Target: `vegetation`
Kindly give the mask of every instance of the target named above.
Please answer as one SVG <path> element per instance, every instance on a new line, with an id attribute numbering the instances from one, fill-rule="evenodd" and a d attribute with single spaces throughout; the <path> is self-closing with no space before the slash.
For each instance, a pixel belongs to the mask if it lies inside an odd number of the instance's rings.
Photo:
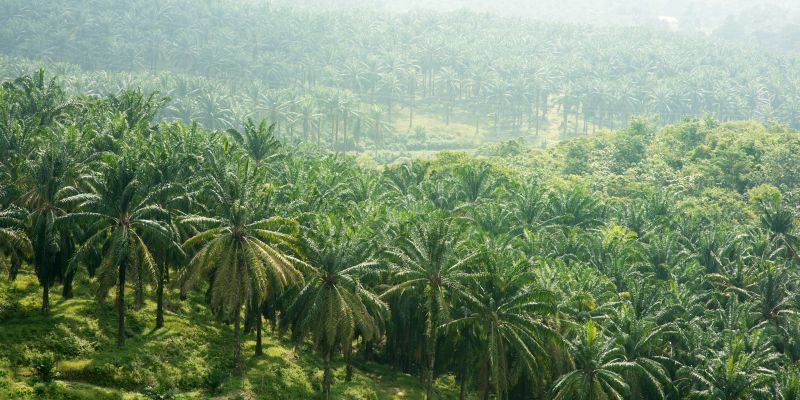
<path id="1" fill-rule="evenodd" d="M 465 12 L 308 11 L 299 3 L 283 9 L 258 1 L 8 1 L 0 5 L 0 328 L 0 398 L 91 399 L 520 399 L 553 400 L 612 399 L 797 399 L 800 394 L 800 131 L 799 69 L 797 56 L 760 51 L 714 39 L 732 32 L 703 36 L 647 28 L 581 26 Z"/>
<path id="2" fill-rule="evenodd" d="M 753 119 L 763 122 L 775 120 L 800 128 L 799 63 L 795 55 L 767 54 L 710 37 L 637 28 L 581 26 L 462 12 L 389 14 L 370 10 L 310 12 L 300 9 L 274 7 L 250 1 L 189 2 L 185 0 L 113 2 L 109 0 L 40 2 L 6 1 L 0 10 L 0 54 L 13 58 L 0 63 L 0 77 L 10 79 L 35 71 L 40 66 L 54 67 L 71 93 L 115 94 L 122 89 L 142 88 L 172 99 L 160 112 L 161 117 L 199 122 L 209 129 L 239 128 L 246 119 L 274 121 L 277 135 L 342 151 L 375 151 L 380 162 L 392 161 L 410 151 L 475 148 L 481 144 L 523 137 L 532 144 L 549 144 L 604 128 L 619 129 L 634 115 L 658 115 L 661 124 L 676 123 L 686 116 L 704 117 L 708 113 L 721 121 Z"/>
<path id="3" fill-rule="evenodd" d="M 477 156 L 445 151 L 432 159 L 375 167 L 360 166 L 355 157 L 279 141 L 268 123 L 244 121 L 242 131 L 209 130 L 179 121 L 157 121 L 159 99 L 136 90 L 105 96 L 69 96 L 41 73 L 3 83 L 1 92 L 3 160 L 2 241 L 8 280 L 0 289 L 4 395 L 75 398 L 97 396 L 203 396 L 222 393 L 307 397 L 319 393 L 336 398 L 447 397 L 572 399 L 587 398 L 790 398 L 797 389 L 797 288 L 798 242 L 795 205 L 800 194 L 795 167 L 800 133 L 782 125 L 691 119 L 658 129 L 652 121 L 637 117 L 623 130 L 576 139 L 548 149 L 530 150 L 515 141 L 482 147 Z M 59 285 L 66 288 L 55 302 L 33 293 Z M 392 392 L 373 379 L 374 373 L 408 386 Z M 104 305 L 110 289 L 116 287 L 116 307 Z M 242 346 L 254 349 L 255 355 L 243 355 Z M 262 332 L 266 320 L 274 333 Z"/>

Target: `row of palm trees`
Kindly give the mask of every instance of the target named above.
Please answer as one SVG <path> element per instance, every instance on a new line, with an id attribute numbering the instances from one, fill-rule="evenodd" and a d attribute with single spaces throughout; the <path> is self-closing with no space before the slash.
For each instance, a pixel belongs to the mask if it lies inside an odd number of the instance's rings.
<path id="1" fill-rule="evenodd" d="M 207 305 L 222 322 L 234 325 L 233 368 L 243 369 L 242 338 L 252 326 L 260 354 L 264 318 L 299 343 L 309 343 L 319 354 L 324 372 L 323 393 L 331 393 L 333 362 L 341 355 L 351 376 L 353 362 L 377 361 L 420 376 L 428 398 L 436 398 L 436 377 L 452 373 L 460 383 L 462 397 L 472 390 L 481 398 L 616 399 L 687 397 L 731 399 L 790 398 L 798 391 L 797 245 L 795 214 L 778 198 L 766 198 L 756 210 L 761 219 L 745 226 L 688 217 L 675 209 L 675 196 L 631 187 L 632 196 L 611 201 L 575 183 L 561 187 L 532 182 L 496 163 L 457 155 L 387 167 L 381 172 L 359 168 L 351 159 L 305 146 L 287 146 L 274 138 L 274 126 L 247 121 L 240 130 L 208 130 L 179 122 L 153 122 L 160 104 L 157 97 L 126 91 L 107 97 L 68 97 L 58 85 L 39 74 L 4 83 L 0 92 L 0 140 L 3 188 L 0 237 L 12 278 L 31 266 L 41 284 L 43 312 L 48 312 L 49 291 L 60 282 L 68 299 L 75 274 L 87 274 L 102 300 L 115 288 L 119 346 L 125 344 L 126 291 L 134 293 L 133 306 L 140 306 L 148 296 L 156 297 L 156 327 L 164 326 L 164 292 L 178 288 L 184 297 L 198 285 L 208 291 Z"/>
<path id="2" fill-rule="evenodd" d="M 178 0 L 161 3 L 139 0 L 120 8 L 112 2 L 76 3 L 72 2 L 44 3 L 17 1 L 4 4 L 0 48 L 4 54 L 76 64 L 92 71 L 97 69 L 181 73 L 223 81 L 224 89 L 184 93 L 189 97 L 176 105 L 187 122 L 193 113 L 213 115 L 205 125 L 214 128 L 244 120 L 245 114 L 264 110 L 232 97 L 245 93 L 255 100 L 270 88 L 293 88 L 292 100 L 300 104 L 306 95 L 318 99 L 318 112 L 333 120 L 337 111 L 313 92 L 327 88 L 366 105 L 353 110 L 364 110 L 380 103 L 387 120 L 392 121 L 399 105 L 407 109 L 411 126 L 415 109 L 421 106 L 449 122 L 454 113 L 467 114 L 480 132 L 482 122 L 492 135 L 540 133 L 557 110 L 563 135 L 574 135 L 601 127 L 614 128 L 626 124 L 629 116 L 654 113 L 665 123 L 710 113 L 722 120 L 744 119 L 779 120 L 798 127 L 798 71 L 796 58 L 766 55 L 723 43 L 637 29 L 577 27 L 466 13 L 387 15 L 370 11 L 313 13 L 226 2 L 190 5 Z M 299 125 L 296 117 L 271 118 L 286 132 Z M 249 84 L 253 80 L 264 82 L 262 89 Z"/>

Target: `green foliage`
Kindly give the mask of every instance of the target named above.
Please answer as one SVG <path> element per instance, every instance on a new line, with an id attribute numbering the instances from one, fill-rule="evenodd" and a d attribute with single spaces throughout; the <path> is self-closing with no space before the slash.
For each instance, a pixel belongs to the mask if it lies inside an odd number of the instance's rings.
<path id="1" fill-rule="evenodd" d="M 44 352 L 35 352 L 28 356 L 30 366 L 33 370 L 36 376 L 41 382 L 48 383 L 59 376 L 60 373 L 57 368 L 57 364 L 58 360 L 56 355 L 54 353 Z"/>
<path id="2" fill-rule="evenodd" d="M 770 154 L 799 136 L 789 128 L 745 122 L 688 119 L 658 130 L 648 119 L 636 119 L 627 128 L 578 139 L 551 149 L 525 149 L 521 141 L 487 147 L 479 157 L 465 152 L 442 152 L 429 160 L 411 160 L 377 169 L 361 167 L 357 157 L 281 141 L 268 122 L 246 122 L 241 130 L 209 131 L 198 125 L 154 120 L 157 97 L 137 91 L 106 97 L 67 97 L 40 74 L 19 80 L 13 97 L 0 96 L 0 108 L 29 142 L 10 148 L 9 163 L 0 158 L 0 184 L 17 189 L 0 192 L 2 229 L 9 229 L 0 249 L 16 271 L 0 284 L 0 305 L 4 306 L 0 343 L 0 396 L 14 398 L 205 398 L 313 398 L 319 394 L 358 399 L 455 397 L 457 392 L 510 399 L 541 395 L 559 399 L 778 398 L 796 393 L 795 365 L 800 358 L 798 338 L 798 189 L 789 178 L 771 182 L 765 172 Z M 46 308 L 45 301 L 44 288 L 61 288 Z M 379 137 L 383 130 L 370 125 L 360 130 Z M 31 240 L 31 252 L 20 246 L 24 235 Z M 107 300 L 109 290 L 117 289 L 114 305 Z M 114 346 L 114 338 L 127 340 L 126 347 Z"/>
<path id="3" fill-rule="evenodd" d="M 214 368 L 209 370 L 203 378 L 203 388 L 212 394 L 219 394 L 223 385 L 225 381 L 231 375 L 226 371 L 219 368 Z"/>

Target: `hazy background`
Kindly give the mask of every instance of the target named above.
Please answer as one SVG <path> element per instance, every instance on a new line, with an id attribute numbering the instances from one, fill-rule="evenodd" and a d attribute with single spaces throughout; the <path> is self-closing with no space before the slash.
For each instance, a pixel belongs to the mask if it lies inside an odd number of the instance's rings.
<path id="1" fill-rule="evenodd" d="M 453 11 L 466 9 L 478 12 L 488 12 L 508 16 L 518 16 L 537 19 L 596 25 L 644 26 L 684 32 L 700 32 L 730 40 L 739 41 L 774 50 L 800 51 L 800 0 L 490 0 L 443 0 L 439 1 L 423 0 L 275 0 L 272 5 L 321 9 L 336 9 L 357 7 L 374 8 L 397 12 L 420 10 Z"/>

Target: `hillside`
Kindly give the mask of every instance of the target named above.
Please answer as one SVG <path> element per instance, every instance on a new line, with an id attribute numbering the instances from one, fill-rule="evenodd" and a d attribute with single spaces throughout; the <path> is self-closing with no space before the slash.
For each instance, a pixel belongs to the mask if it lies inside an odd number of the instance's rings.
<path id="1" fill-rule="evenodd" d="M 130 342 L 123 352 L 114 347 L 113 309 L 110 305 L 97 304 L 92 298 L 92 282 L 84 280 L 75 284 L 80 288 L 74 299 L 54 301 L 49 317 L 38 316 L 41 305 L 35 276 L 24 274 L 11 283 L 4 279 L 0 285 L 0 399 L 26 399 L 30 398 L 74 400 L 105 399 L 198 399 L 212 398 L 305 399 L 317 398 L 321 379 L 317 367 L 321 362 L 307 346 L 296 347 L 273 332 L 265 336 L 263 356 L 249 358 L 243 376 L 231 376 L 228 349 L 232 340 L 231 328 L 218 325 L 203 304 L 201 295 L 182 302 L 175 293 L 167 298 L 166 329 L 153 331 L 154 302 L 148 301 L 141 307 L 128 309 Z M 338 399 L 417 399 L 422 397 L 422 388 L 418 379 L 374 363 L 356 361 L 356 369 L 351 382 L 344 382 L 344 364 L 337 364 L 335 371 L 339 383 L 333 387 L 332 396 Z M 57 383 L 45 385 L 36 382 L 33 362 L 52 363 Z M 456 398 L 457 389 L 444 377 L 438 387 L 443 399 Z M 244 342 L 244 353 L 253 354 L 254 340 Z"/>
<path id="2" fill-rule="evenodd" d="M 798 218 L 800 133 L 783 124 L 691 118 L 661 127 L 653 120 L 639 117 L 618 131 L 604 130 L 542 149 L 528 148 L 521 139 L 483 146 L 473 153 L 442 151 L 427 158 L 380 166 L 365 153 L 348 155 L 279 140 L 267 122 L 246 120 L 240 130 L 208 130 L 197 124 L 158 119 L 162 101 L 141 91 L 123 91 L 107 96 L 70 95 L 44 72 L 4 82 L 0 91 L 0 180 L 0 245 L 4 272 L 0 282 L 0 396 L 23 399 L 151 398 L 268 398 L 436 399 L 495 397 L 544 399 L 616 398 L 620 399 L 701 398 L 735 391 L 740 399 L 795 399 L 798 393 Z"/>

